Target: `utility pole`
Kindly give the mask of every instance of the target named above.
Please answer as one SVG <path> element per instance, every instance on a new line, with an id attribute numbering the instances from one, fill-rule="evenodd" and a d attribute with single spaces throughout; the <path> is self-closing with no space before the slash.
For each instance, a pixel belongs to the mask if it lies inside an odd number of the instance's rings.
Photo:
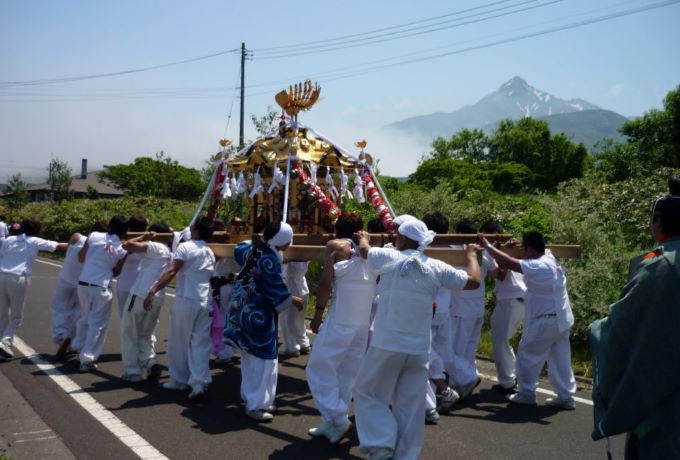
<path id="1" fill-rule="evenodd" d="M 242 42 L 241 53 L 241 69 L 240 100 L 240 119 L 239 142 L 239 150 L 244 147 L 244 88 L 245 74 L 244 76 L 245 69 L 246 51 L 245 44 L 246 43 Z"/>

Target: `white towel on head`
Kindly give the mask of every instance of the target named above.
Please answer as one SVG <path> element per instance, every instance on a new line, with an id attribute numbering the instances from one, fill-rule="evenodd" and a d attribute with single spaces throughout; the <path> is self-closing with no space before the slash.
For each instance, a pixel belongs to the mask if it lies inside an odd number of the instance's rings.
<path id="1" fill-rule="evenodd" d="M 419 243 L 418 250 L 423 251 L 434 239 L 436 233 L 427 229 L 427 226 L 421 221 L 414 218 L 399 225 L 398 232 L 402 235 L 410 239 Z"/>

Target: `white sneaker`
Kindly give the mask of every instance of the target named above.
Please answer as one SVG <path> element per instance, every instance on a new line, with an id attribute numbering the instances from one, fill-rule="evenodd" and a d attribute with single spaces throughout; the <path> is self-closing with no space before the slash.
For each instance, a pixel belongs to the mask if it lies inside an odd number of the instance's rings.
<path id="1" fill-rule="evenodd" d="M 575 410 L 576 406 L 575 405 L 575 401 L 572 397 L 564 398 L 557 397 L 555 398 L 550 398 L 546 399 L 546 404 L 550 406 L 565 410 Z"/>
<path id="2" fill-rule="evenodd" d="M 192 390 L 189 395 L 189 399 L 196 401 L 203 399 L 206 393 L 206 389 L 205 386 L 201 385 L 194 388 L 192 388 Z"/>
<path id="3" fill-rule="evenodd" d="M 253 410 L 251 411 L 246 409 L 245 414 L 256 421 L 265 422 L 270 422 L 273 420 L 274 416 L 270 413 L 262 409 Z"/>
<path id="4" fill-rule="evenodd" d="M 391 449 L 387 448 L 379 448 L 375 450 L 374 450 L 372 454 L 370 456 L 370 460 L 389 460 L 393 459 L 393 453 Z"/>
<path id="5" fill-rule="evenodd" d="M 172 380 L 169 381 L 163 384 L 163 388 L 168 389 L 166 390 L 181 391 L 185 390 L 189 387 L 185 384 L 182 384 L 176 381 Z"/>
<path id="6" fill-rule="evenodd" d="M 506 398 L 509 402 L 514 404 L 534 406 L 536 405 L 536 397 L 534 393 L 524 392 L 519 392 L 512 395 L 508 395 Z"/>
<path id="7" fill-rule="evenodd" d="M 0 342 L 0 356 L 4 357 L 8 359 L 14 358 L 14 353 L 11 346 L 3 342 Z"/>
<path id="8" fill-rule="evenodd" d="M 436 409 L 429 409 L 431 410 L 426 410 L 425 419 L 426 423 L 435 424 L 437 423 L 440 418 L 440 416 Z"/>
<path id="9" fill-rule="evenodd" d="M 312 428 L 308 430 L 308 434 L 314 437 L 327 437 L 328 439 L 328 433 L 331 429 L 331 425 L 325 422 L 324 422 L 318 427 Z"/>
<path id="10" fill-rule="evenodd" d="M 331 444 L 337 444 L 348 432 L 353 426 L 349 420 L 346 420 L 345 423 L 338 425 L 332 425 L 326 436 Z"/>
<path id="11" fill-rule="evenodd" d="M 94 362 L 90 362 L 86 363 L 81 363 L 80 366 L 79 370 L 81 373 L 90 372 L 91 372 L 97 369 L 97 364 Z"/>
<path id="12" fill-rule="evenodd" d="M 135 374 L 122 374 L 121 379 L 126 381 L 136 383 L 134 382 L 139 382 L 143 381 L 141 375 Z"/>
<path id="13" fill-rule="evenodd" d="M 443 412 L 449 412 L 453 406 L 459 399 L 459 395 L 456 391 L 449 387 L 447 387 L 441 394 L 441 399 L 439 404 L 436 409 L 436 411 Z"/>

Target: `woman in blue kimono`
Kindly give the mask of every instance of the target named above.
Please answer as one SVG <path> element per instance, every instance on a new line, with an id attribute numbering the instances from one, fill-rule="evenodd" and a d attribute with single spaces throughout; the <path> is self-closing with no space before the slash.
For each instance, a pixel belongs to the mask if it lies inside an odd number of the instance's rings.
<path id="1" fill-rule="evenodd" d="M 245 411 L 248 416 L 258 421 L 272 421 L 277 379 L 277 325 L 278 313 L 293 306 L 299 310 L 302 308 L 302 300 L 290 294 L 283 279 L 281 270 L 282 254 L 292 243 L 293 232 L 291 226 L 284 222 L 275 222 L 267 225 L 263 233 L 263 240 L 257 243 L 243 242 L 237 245 L 234 250 L 234 257 L 242 268 L 235 280 L 231 299 L 228 323 L 225 330 L 226 344 L 241 349 L 241 396 L 246 405 Z"/>

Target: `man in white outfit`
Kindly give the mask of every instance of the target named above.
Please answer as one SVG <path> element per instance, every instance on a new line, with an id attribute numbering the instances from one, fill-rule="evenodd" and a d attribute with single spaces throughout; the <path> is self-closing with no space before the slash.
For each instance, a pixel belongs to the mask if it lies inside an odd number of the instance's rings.
<path id="1" fill-rule="evenodd" d="M 563 409 L 572 410 L 576 407 L 573 397 L 576 386 L 571 364 L 569 333 L 574 321 L 566 287 L 565 271 L 553 255 L 545 250 L 545 239 L 540 233 L 532 231 L 524 234 L 522 240 L 524 255 L 522 260 L 515 259 L 495 248 L 480 234 L 479 239 L 488 252 L 501 266 L 523 274 L 527 288 L 525 300 L 526 310 L 524 327 L 517 355 L 517 369 L 518 393 L 507 396 L 511 403 L 527 405 L 536 405 L 535 392 L 541 370 L 547 361 L 548 367 L 548 375 L 557 397 L 547 399 L 546 404 Z"/>
<path id="2" fill-rule="evenodd" d="M 0 360 L 11 358 L 15 355 L 12 348 L 15 334 L 22 322 L 27 289 L 30 284 L 30 278 L 32 271 L 32 265 L 38 255 L 39 251 L 53 252 L 57 250 L 66 250 L 67 244 L 43 239 L 38 237 L 42 225 L 38 221 L 31 219 L 24 219 L 21 224 L 20 234 L 9 236 L 2 240 L 0 247 Z"/>
<path id="3" fill-rule="evenodd" d="M 119 316 L 122 320 L 124 306 L 129 296 L 131 288 L 137 277 L 138 273 L 138 269 L 140 262 L 144 256 L 144 253 L 136 252 L 132 253 L 128 252 L 123 263 L 116 285 L 116 295 L 119 313 Z M 148 225 L 148 220 L 143 216 L 131 216 L 128 222 L 128 232 L 145 232 Z"/>
<path id="4" fill-rule="evenodd" d="M 78 296 L 81 308 L 81 316 L 77 325 L 76 337 L 72 344 L 72 348 L 79 351 L 80 371 L 85 372 L 94 370 L 97 366 L 96 362 L 103 350 L 108 325 L 110 320 L 112 300 L 111 283 L 113 276 L 118 273 L 125 256 L 121 241 L 127 231 L 127 220 L 122 216 L 118 215 L 109 220 L 108 233 L 98 232 L 91 232 L 79 254 L 79 260 L 84 263 L 78 282 Z"/>
<path id="5" fill-rule="evenodd" d="M 326 437 L 332 445 L 338 443 L 352 426 L 348 418 L 352 391 L 362 358 L 366 351 L 372 302 L 375 296 L 377 274 L 368 268 L 368 262 L 360 257 L 358 247 L 352 239 L 354 233 L 364 228 L 361 217 L 354 213 L 343 213 L 336 222 L 335 231 L 336 238 L 327 243 L 324 266 L 316 298 L 315 314 L 310 326 L 313 332 L 318 333 L 306 370 L 308 383 L 317 408 L 322 416 L 322 425 L 309 430 L 309 434 L 315 437 Z M 332 291 L 333 295 L 330 309 L 321 328 L 324 311 Z"/>
<path id="6" fill-rule="evenodd" d="M 154 332 L 165 297 L 165 290 L 161 289 L 154 298 L 149 309 L 144 308 L 144 301 L 150 287 L 156 282 L 167 267 L 172 261 L 172 255 L 169 245 L 152 241 L 156 233 L 170 233 L 171 229 L 165 224 L 161 222 L 153 224 L 150 228 L 150 232 L 130 240 L 123 245 L 129 256 L 133 254 L 142 254 L 137 271 L 137 276 L 132 286 L 128 297 L 124 304 L 121 332 L 123 372 L 121 379 L 132 382 L 138 382 L 142 380 L 142 372 L 146 371 L 148 380 L 154 380 L 160 377 L 161 369 L 156 359 Z"/>
<path id="7" fill-rule="evenodd" d="M 210 333 L 211 320 L 210 279 L 214 272 L 215 256 L 206 243 L 212 235 L 213 230 L 212 221 L 206 217 L 202 217 L 191 226 L 191 240 L 180 244 L 175 252 L 173 261 L 165 270 L 160 277 L 150 288 L 144 300 L 144 308 L 148 311 L 153 307 L 156 296 L 176 274 L 176 296 L 171 310 L 170 331 L 167 353 L 170 380 L 162 386 L 167 389 L 181 391 L 191 387 L 189 398 L 193 400 L 203 399 L 211 379 L 209 361 L 212 345 Z"/>
<path id="8" fill-rule="evenodd" d="M 492 386 L 492 390 L 504 394 L 512 394 L 517 392 L 516 367 L 516 359 L 514 351 L 509 340 L 514 336 L 523 320 L 525 312 L 524 301 L 526 290 L 522 274 L 505 268 L 499 268 L 494 275 L 496 304 L 490 320 L 493 359 L 497 373 L 498 383 Z M 480 231 L 485 234 L 502 234 L 501 226 L 493 222 L 488 222 L 481 227 Z"/>
<path id="9" fill-rule="evenodd" d="M 475 245 L 466 246 L 467 272 L 456 269 L 440 261 L 428 258 L 421 252 L 433 241 L 434 235 L 420 220 L 410 220 L 399 226 L 394 248 L 370 248 L 367 232 L 359 232 L 361 256 L 367 259 L 369 268 L 378 271 L 380 278 L 378 290 L 380 296 L 371 343 L 361 365 L 354 391 L 356 420 L 362 451 L 368 452 L 372 459 L 379 460 L 395 458 L 409 460 L 418 458 L 422 445 L 424 434 L 425 395 L 426 391 L 433 301 L 438 290 L 443 287 L 455 290 L 478 288 L 480 281 Z"/>
<path id="10" fill-rule="evenodd" d="M 0 239 L 5 238 L 9 235 L 9 232 L 8 227 L 5 220 L 6 220 L 4 215 L 0 215 Z"/>
<path id="11" fill-rule="evenodd" d="M 288 308 L 279 314 L 279 329 L 283 345 L 279 356 L 289 356 L 296 357 L 302 354 L 308 354 L 310 350 L 310 343 L 307 333 L 305 322 L 305 318 L 309 293 L 309 289 L 305 275 L 308 269 L 309 262 L 305 261 L 291 261 L 283 264 L 282 269 L 282 273 L 289 292 L 293 295 L 301 298 L 303 303 L 303 307 L 300 311 L 295 308 Z"/>
<path id="12" fill-rule="evenodd" d="M 78 297 L 78 281 L 84 264 L 79 260 L 79 253 L 88 238 L 78 232 L 71 236 L 64 260 L 59 273 L 59 277 L 51 304 L 52 322 L 52 338 L 54 343 L 59 345 L 56 355 L 60 360 L 69 352 L 69 348 L 76 335 L 77 325 L 81 313 L 81 309 Z M 106 223 L 98 222 L 92 226 L 91 231 L 106 232 Z"/>
<path id="13" fill-rule="evenodd" d="M 451 320 L 450 336 L 452 341 L 452 346 L 446 368 L 450 376 L 452 386 L 459 394 L 461 399 L 467 398 L 482 381 L 476 366 L 476 352 L 480 341 L 485 309 L 485 279 L 488 274 L 495 274 L 498 266 L 491 256 L 483 253 L 480 265 L 480 274 L 481 284 L 477 289 L 452 293 L 450 310 Z M 473 235 L 477 233 L 473 223 L 466 219 L 461 219 L 454 227 L 455 233 Z"/>

